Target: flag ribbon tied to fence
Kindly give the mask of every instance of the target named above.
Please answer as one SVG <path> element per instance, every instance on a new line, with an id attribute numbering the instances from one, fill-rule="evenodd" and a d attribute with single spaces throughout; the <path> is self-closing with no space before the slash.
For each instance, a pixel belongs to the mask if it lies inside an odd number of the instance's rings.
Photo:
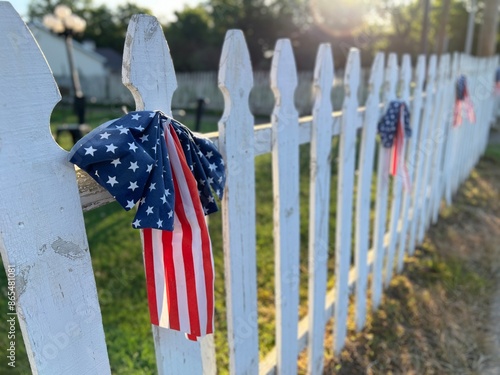
<path id="1" fill-rule="evenodd" d="M 500 95 L 500 67 L 497 67 L 495 74 L 495 91 L 496 95 Z"/>
<path id="2" fill-rule="evenodd" d="M 463 110 L 465 110 L 470 123 L 475 123 L 475 114 L 472 101 L 469 94 L 468 89 L 467 81 L 465 76 L 463 74 L 457 78 L 456 87 L 456 97 L 455 104 L 454 119 L 453 124 L 455 127 L 461 125 L 463 121 L 462 116 Z"/>
<path id="3" fill-rule="evenodd" d="M 138 207 L 132 226 L 142 230 L 144 258 L 149 309 L 152 324 L 184 332 L 189 340 L 195 340 L 199 337 L 213 332 L 214 306 L 214 274 L 211 243 L 204 215 L 218 210 L 212 190 L 221 199 L 225 182 L 224 161 L 213 143 L 208 139 L 197 136 L 182 124 L 158 111 L 136 111 L 101 125 L 78 142 L 70 152 L 70 160 L 88 173 L 102 186 L 127 210 Z"/>
<path id="4" fill-rule="evenodd" d="M 395 100 L 389 103 L 386 113 L 380 120 L 378 124 L 378 132 L 380 136 L 382 146 L 392 155 L 386 159 L 390 164 L 386 166 L 387 172 L 385 175 L 390 175 L 397 177 L 400 171 L 403 178 L 403 182 L 405 189 L 410 189 L 410 180 L 408 171 L 404 162 L 405 138 L 411 137 L 410 118 L 410 114 L 405 101 Z"/>

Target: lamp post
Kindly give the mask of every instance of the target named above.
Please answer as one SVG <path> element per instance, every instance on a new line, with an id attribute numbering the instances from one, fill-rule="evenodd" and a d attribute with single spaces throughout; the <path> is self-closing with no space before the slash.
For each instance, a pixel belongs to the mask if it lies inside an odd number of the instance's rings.
<path id="1" fill-rule="evenodd" d="M 74 92 L 74 110 L 78 118 L 79 124 L 85 124 L 85 97 L 81 87 L 78 73 L 74 61 L 72 40 L 74 35 L 81 33 L 85 30 L 86 25 L 86 21 L 82 18 L 72 13 L 71 9 L 67 6 L 62 4 L 54 8 L 54 14 L 45 15 L 43 19 L 43 23 L 47 28 L 56 33 L 65 37 L 65 41 Z"/>

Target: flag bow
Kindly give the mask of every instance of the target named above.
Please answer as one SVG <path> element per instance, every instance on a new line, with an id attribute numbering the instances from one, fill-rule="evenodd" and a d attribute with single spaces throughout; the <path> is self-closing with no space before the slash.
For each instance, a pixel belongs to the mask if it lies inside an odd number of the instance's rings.
<path id="1" fill-rule="evenodd" d="M 500 67 L 497 67 L 495 74 L 495 89 L 496 95 L 500 95 Z"/>
<path id="2" fill-rule="evenodd" d="M 470 124 L 471 123 L 475 123 L 475 114 L 472 101 L 469 94 L 468 89 L 466 77 L 462 75 L 457 78 L 456 87 L 456 95 L 454 117 L 453 125 L 458 126 L 462 124 L 462 113 L 465 108 Z"/>
<path id="3" fill-rule="evenodd" d="M 387 165 L 388 173 L 396 177 L 398 173 L 399 165 L 402 164 L 402 171 L 404 186 L 409 189 L 410 184 L 408 171 L 404 163 L 405 138 L 411 137 L 410 118 L 410 114 L 407 106 L 404 101 L 394 100 L 389 103 L 386 113 L 380 120 L 378 124 L 378 131 L 382 145 L 392 155 L 386 159 L 391 162 L 389 167 Z"/>
<path id="4" fill-rule="evenodd" d="M 149 309 L 152 324 L 184 332 L 189 339 L 195 340 L 202 335 L 212 333 L 214 312 L 213 289 L 214 274 L 211 243 L 204 215 L 218 210 L 212 190 L 221 199 L 225 182 L 224 161 L 214 145 L 209 139 L 197 136 L 182 124 L 158 111 L 136 111 L 101 125 L 79 141 L 70 152 L 70 161 L 88 173 L 102 186 L 127 210 L 138 207 L 132 226 L 141 229 L 142 237 Z"/>

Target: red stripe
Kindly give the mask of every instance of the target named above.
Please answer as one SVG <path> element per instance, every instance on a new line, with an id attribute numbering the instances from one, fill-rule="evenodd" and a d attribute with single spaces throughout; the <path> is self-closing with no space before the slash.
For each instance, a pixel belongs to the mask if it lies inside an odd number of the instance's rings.
<path id="1" fill-rule="evenodd" d="M 158 312 L 156 295 L 156 291 L 154 269 L 153 253 L 152 236 L 151 229 L 143 229 L 144 258 L 147 289 L 148 300 L 149 304 L 149 308 L 151 323 L 157 325 L 159 324 L 158 317 Z"/>
<path id="2" fill-rule="evenodd" d="M 187 164 L 184 153 L 182 151 L 179 156 L 185 177 L 189 188 L 190 196 L 196 216 L 198 227 L 200 230 L 202 249 L 202 258 L 204 273 L 204 279 L 206 298 L 206 311 L 207 317 L 206 334 L 213 333 L 214 294 L 214 275 L 212 254 L 211 243 L 203 209 L 197 193 L 197 184 Z M 173 137 L 177 150 L 181 149 L 181 146 L 177 136 Z"/>
<path id="3" fill-rule="evenodd" d="M 184 263 L 189 314 L 190 321 L 191 335 L 200 336 L 201 334 L 199 318 L 197 293 L 196 288 L 196 278 L 193 259 L 192 234 L 192 230 L 183 208 L 183 201 L 179 189 L 174 169 L 172 168 L 175 197 L 175 212 L 181 224 L 183 233 L 182 242 L 182 251 Z M 177 136 L 173 128 L 171 126 L 169 130 L 173 138 L 178 156 L 184 171 L 184 164 L 187 164 L 183 155 L 183 151 L 178 141 Z M 184 172 L 186 181 L 189 181 L 189 177 Z"/>
<path id="4" fill-rule="evenodd" d="M 175 268 L 173 258 L 173 247 L 172 243 L 173 235 L 173 231 L 162 231 L 162 236 L 163 252 L 164 262 L 165 278 L 167 299 L 169 320 L 169 328 L 176 330 L 180 330 L 180 325 L 178 307 L 177 296 L 176 281 Z"/>

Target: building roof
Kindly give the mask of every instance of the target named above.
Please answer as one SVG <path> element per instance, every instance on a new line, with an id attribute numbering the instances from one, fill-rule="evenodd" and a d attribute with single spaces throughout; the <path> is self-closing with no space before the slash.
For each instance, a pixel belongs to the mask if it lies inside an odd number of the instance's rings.
<path id="1" fill-rule="evenodd" d="M 73 39 L 73 45 L 74 49 L 102 63 L 106 63 L 106 58 L 102 55 L 83 46 L 83 44 Z M 36 33 L 43 33 L 57 39 L 61 40 L 62 43 L 64 43 L 64 39 L 62 36 L 55 34 L 47 29 L 47 28 L 38 22 L 31 22 L 27 25 L 35 36 L 36 39 Z"/>
<path id="2" fill-rule="evenodd" d="M 111 72 L 116 73 L 120 73 L 122 68 L 122 55 L 113 49 L 105 47 L 95 48 L 95 52 L 105 57 L 106 61 L 105 65 Z"/>

